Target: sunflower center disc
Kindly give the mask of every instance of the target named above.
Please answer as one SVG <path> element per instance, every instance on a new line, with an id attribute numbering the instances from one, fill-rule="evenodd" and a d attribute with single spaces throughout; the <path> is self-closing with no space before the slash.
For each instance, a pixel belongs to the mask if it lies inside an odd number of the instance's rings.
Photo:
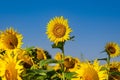
<path id="1" fill-rule="evenodd" d="M 108 50 L 111 54 L 114 54 L 116 50 L 115 49 L 114 47 L 109 47 Z"/>
<path id="2" fill-rule="evenodd" d="M 64 66 L 67 68 L 74 68 L 75 64 L 75 63 L 74 59 L 71 60 L 68 58 L 64 60 Z"/>
<path id="3" fill-rule="evenodd" d="M 5 40 L 5 44 L 7 47 L 7 48 L 11 49 L 15 49 L 16 48 L 18 44 L 18 40 L 15 35 L 12 35 L 10 34 L 4 38 Z"/>
<path id="4" fill-rule="evenodd" d="M 44 55 L 42 54 L 44 54 L 41 50 L 37 50 L 37 59 L 41 60 L 44 59 Z"/>
<path id="5" fill-rule="evenodd" d="M 56 37 L 59 38 L 63 37 L 65 35 L 66 29 L 64 25 L 60 24 L 55 24 L 54 27 L 53 32 Z"/>

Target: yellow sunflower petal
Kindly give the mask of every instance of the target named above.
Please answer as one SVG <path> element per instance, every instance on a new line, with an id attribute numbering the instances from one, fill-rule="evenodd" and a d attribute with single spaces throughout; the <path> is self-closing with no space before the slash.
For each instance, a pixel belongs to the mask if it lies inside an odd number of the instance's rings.
<path id="1" fill-rule="evenodd" d="M 62 53 L 59 52 L 58 51 L 54 57 L 55 60 L 62 60 Z"/>

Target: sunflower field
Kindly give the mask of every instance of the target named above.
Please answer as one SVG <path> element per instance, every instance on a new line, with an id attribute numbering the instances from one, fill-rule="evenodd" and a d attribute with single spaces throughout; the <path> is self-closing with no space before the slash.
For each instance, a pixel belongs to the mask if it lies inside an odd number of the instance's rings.
<path id="1" fill-rule="evenodd" d="M 72 40 L 70 41 L 74 40 L 75 37 L 70 35 L 70 34 L 72 31 L 73 30 L 69 27 L 68 20 L 66 19 L 62 16 L 56 16 L 47 23 L 46 30 L 46 35 L 51 42 L 53 42 L 52 46 L 51 44 L 52 49 L 57 48 L 61 50 L 61 52 L 56 53 L 56 54 L 53 59 L 47 50 L 45 50 L 39 47 L 31 47 L 23 48 L 21 47 L 23 43 L 22 41 L 23 37 L 22 35 L 11 27 L 4 30 L 0 31 L 0 80 L 120 80 L 120 62 L 117 61 L 111 62 L 111 59 L 119 56 L 120 54 L 120 48 L 118 44 L 114 42 L 110 42 L 106 43 L 103 53 L 104 52 L 108 55 L 104 58 L 102 58 L 93 60 L 89 60 L 83 61 L 76 57 L 74 57 L 66 55 L 64 51 L 65 51 L 64 47 L 66 42 Z M 101 60 L 105 60 L 105 64 L 100 64 Z"/>

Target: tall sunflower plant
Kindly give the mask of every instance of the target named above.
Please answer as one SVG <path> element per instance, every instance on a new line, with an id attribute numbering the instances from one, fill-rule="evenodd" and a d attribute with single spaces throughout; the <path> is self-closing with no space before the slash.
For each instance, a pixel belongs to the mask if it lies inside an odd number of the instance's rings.
<path id="1" fill-rule="evenodd" d="M 119 44 L 115 43 L 115 42 L 109 42 L 107 43 L 103 52 L 106 52 L 107 53 L 107 57 L 106 58 L 102 58 L 98 60 L 105 60 L 106 61 L 106 64 L 105 66 L 107 70 L 107 73 L 108 73 L 108 78 L 109 80 L 119 80 L 120 79 L 120 66 L 119 66 L 119 62 L 118 61 L 113 61 L 112 63 L 111 60 L 112 58 L 116 58 L 116 57 L 120 56 L 120 47 Z M 115 66 L 118 65 L 117 67 Z M 116 63 L 118 63 L 117 65 Z M 115 64 L 116 64 L 116 65 Z"/>
<path id="2" fill-rule="evenodd" d="M 120 80 L 120 63 L 119 61 L 115 61 L 111 62 L 111 58 L 114 58 L 120 56 L 120 48 L 118 44 L 114 42 L 108 42 L 105 46 L 105 48 L 103 52 L 106 52 L 108 57 L 96 59 L 92 60 L 83 60 L 76 57 L 73 57 L 65 54 L 65 48 L 64 50 L 65 44 L 65 43 L 72 40 L 73 41 L 74 40 L 74 36 L 69 35 L 72 31 L 68 23 L 68 19 L 66 19 L 62 16 L 57 16 L 53 18 L 47 23 L 46 29 L 46 33 L 48 37 L 49 40 L 54 43 L 50 46 L 54 49 L 57 48 L 61 50 L 61 51 L 56 53 L 53 59 L 49 52 L 49 51 L 46 50 L 40 47 L 31 46 L 23 48 L 21 47 L 23 43 L 23 35 L 21 34 L 12 27 L 8 28 L 5 30 L 1 30 L 0 33 L 0 80 Z M 100 64 L 101 60 L 105 60 L 107 62 L 104 64 Z"/>
<path id="3" fill-rule="evenodd" d="M 61 80 L 69 79 L 73 77 L 70 76 L 72 76 L 76 73 L 69 72 L 66 72 L 65 69 L 65 57 L 64 48 L 65 42 L 69 40 L 73 40 L 74 36 L 70 37 L 70 32 L 71 34 L 72 30 L 69 26 L 68 21 L 66 18 L 65 20 L 63 16 L 59 16 L 61 17 L 55 17 L 49 21 L 47 25 L 47 29 L 46 33 L 48 36 L 49 39 L 51 39 L 49 40 L 53 42 L 52 47 L 53 48 L 57 48 L 61 50 L 61 59 L 60 60 L 56 60 L 61 62 L 63 63 L 59 63 L 60 71 L 61 69 L 61 74 L 59 75 L 63 75 L 61 77 Z M 71 61 L 66 61 L 66 63 L 68 63 Z"/>

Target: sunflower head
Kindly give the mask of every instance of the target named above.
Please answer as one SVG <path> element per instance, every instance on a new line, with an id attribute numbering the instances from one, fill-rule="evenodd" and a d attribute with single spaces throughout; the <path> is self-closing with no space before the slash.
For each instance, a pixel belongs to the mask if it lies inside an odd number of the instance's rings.
<path id="1" fill-rule="evenodd" d="M 58 44 L 58 42 L 63 42 L 71 38 L 70 37 L 69 35 L 71 31 L 72 33 L 72 29 L 70 27 L 69 29 L 68 20 L 63 18 L 63 16 L 59 16 L 61 17 L 56 17 L 50 20 L 48 24 L 47 25 L 47 29 L 46 34 L 47 34 L 49 39 L 51 40 L 49 41 L 55 42 L 53 43 Z"/>
<path id="2" fill-rule="evenodd" d="M 56 60 L 62 60 L 62 53 L 58 52 L 57 52 L 54 58 Z"/>
<path id="3" fill-rule="evenodd" d="M 113 61 L 115 62 L 111 62 L 110 65 L 110 72 L 115 72 L 119 73 L 120 71 L 120 62 Z M 120 75 L 116 75 L 112 74 L 109 76 L 109 80 L 120 80 Z"/>
<path id="4" fill-rule="evenodd" d="M 64 60 L 64 65 L 67 69 L 72 68 L 74 68 L 75 64 L 75 60 L 71 57 L 66 57 Z"/>
<path id="5" fill-rule="evenodd" d="M 74 72 L 78 69 L 80 68 L 80 64 L 81 64 L 80 60 L 77 58 L 72 58 L 74 62 L 74 67 L 73 68 L 69 68 L 70 73 L 71 72 Z"/>
<path id="6" fill-rule="evenodd" d="M 102 66 L 99 65 L 98 61 L 96 61 L 92 64 L 88 62 L 85 62 L 81 63 L 79 68 L 75 71 L 77 73 L 76 77 L 77 75 L 77 78 L 73 78 L 72 80 L 107 80 L 108 74 L 107 76 L 107 71 L 105 70 L 101 70 Z"/>
<path id="7" fill-rule="evenodd" d="M 21 80 L 20 74 L 23 72 L 23 66 L 19 63 L 21 63 L 21 60 L 18 60 L 17 57 L 18 54 L 13 55 L 15 54 L 12 55 L 11 53 L 7 53 L 5 54 L 4 54 L 2 59 L 0 59 L 0 62 L 2 62 L 1 66 L 4 66 L 4 68 L 0 68 L 0 73 L 2 73 L 2 75 L 0 75 L 2 79 L 3 80 Z"/>
<path id="8" fill-rule="evenodd" d="M 120 48 L 118 44 L 113 42 L 108 42 L 110 43 L 107 43 L 105 47 L 105 51 L 106 51 L 109 56 L 110 54 L 110 57 L 114 57 L 112 58 L 119 56 L 120 54 Z"/>
<path id="9" fill-rule="evenodd" d="M 6 50 L 14 50 L 21 47 L 22 43 L 23 36 L 17 32 L 12 28 L 8 28 L 10 29 L 6 29 L 5 31 L 1 32 L 0 37 L 0 48 Z"/>
<path id="10" fill-rule="evenodd" d="M 64 67 L 65 67 L 67 71 L 71 71 L 71 72 L 78 68 L 79 64 L 80 64 L 80 60 L 78 58 L 74 58 L 69 56 L 66 56 L 64 60 Z"/>
<path id="11" fill-rule="evenodd" d="M 110 63 L 110 68 L 111 70 L 109 71 L 119 71 L 120 73 L 120 62 L 115 61 Z"/>
<path id="12" fill-rule="evenodd" d="M 38 60 L 47 59 L 46 55 L 43 49 L 41 48 L 36 48 L 37 58 Z"/>
<path id="13" fill-rule="evenodd" d="M 68 71 L 72 72 L 76 69 L 77 69 L 80 64 L 80 60 L 78 58 L 74 58 L 70 56 L 65 56 L 64 61 L 63 63 L 66 71 Z M 55 58 L 54 56 L 55 60 L 59 60 L 57 61 L 62 60 L 62 53 L 58 52 L 57 54 L 56 52 Z M 55 69 L 57 67 L 58 69 L 58 65 L 56 67 L 55 65 Z M 60 65 L 59 66 L 60 68 Z"/>
<path id="14" fill-rule="evenodd" d="M 18 55 L 18 59 L 23 61 L 23 64 L 25 68 L 29 68 L 34 64 L 32 58 L 27 51 L 20 49 L 17 51 Z"/>

